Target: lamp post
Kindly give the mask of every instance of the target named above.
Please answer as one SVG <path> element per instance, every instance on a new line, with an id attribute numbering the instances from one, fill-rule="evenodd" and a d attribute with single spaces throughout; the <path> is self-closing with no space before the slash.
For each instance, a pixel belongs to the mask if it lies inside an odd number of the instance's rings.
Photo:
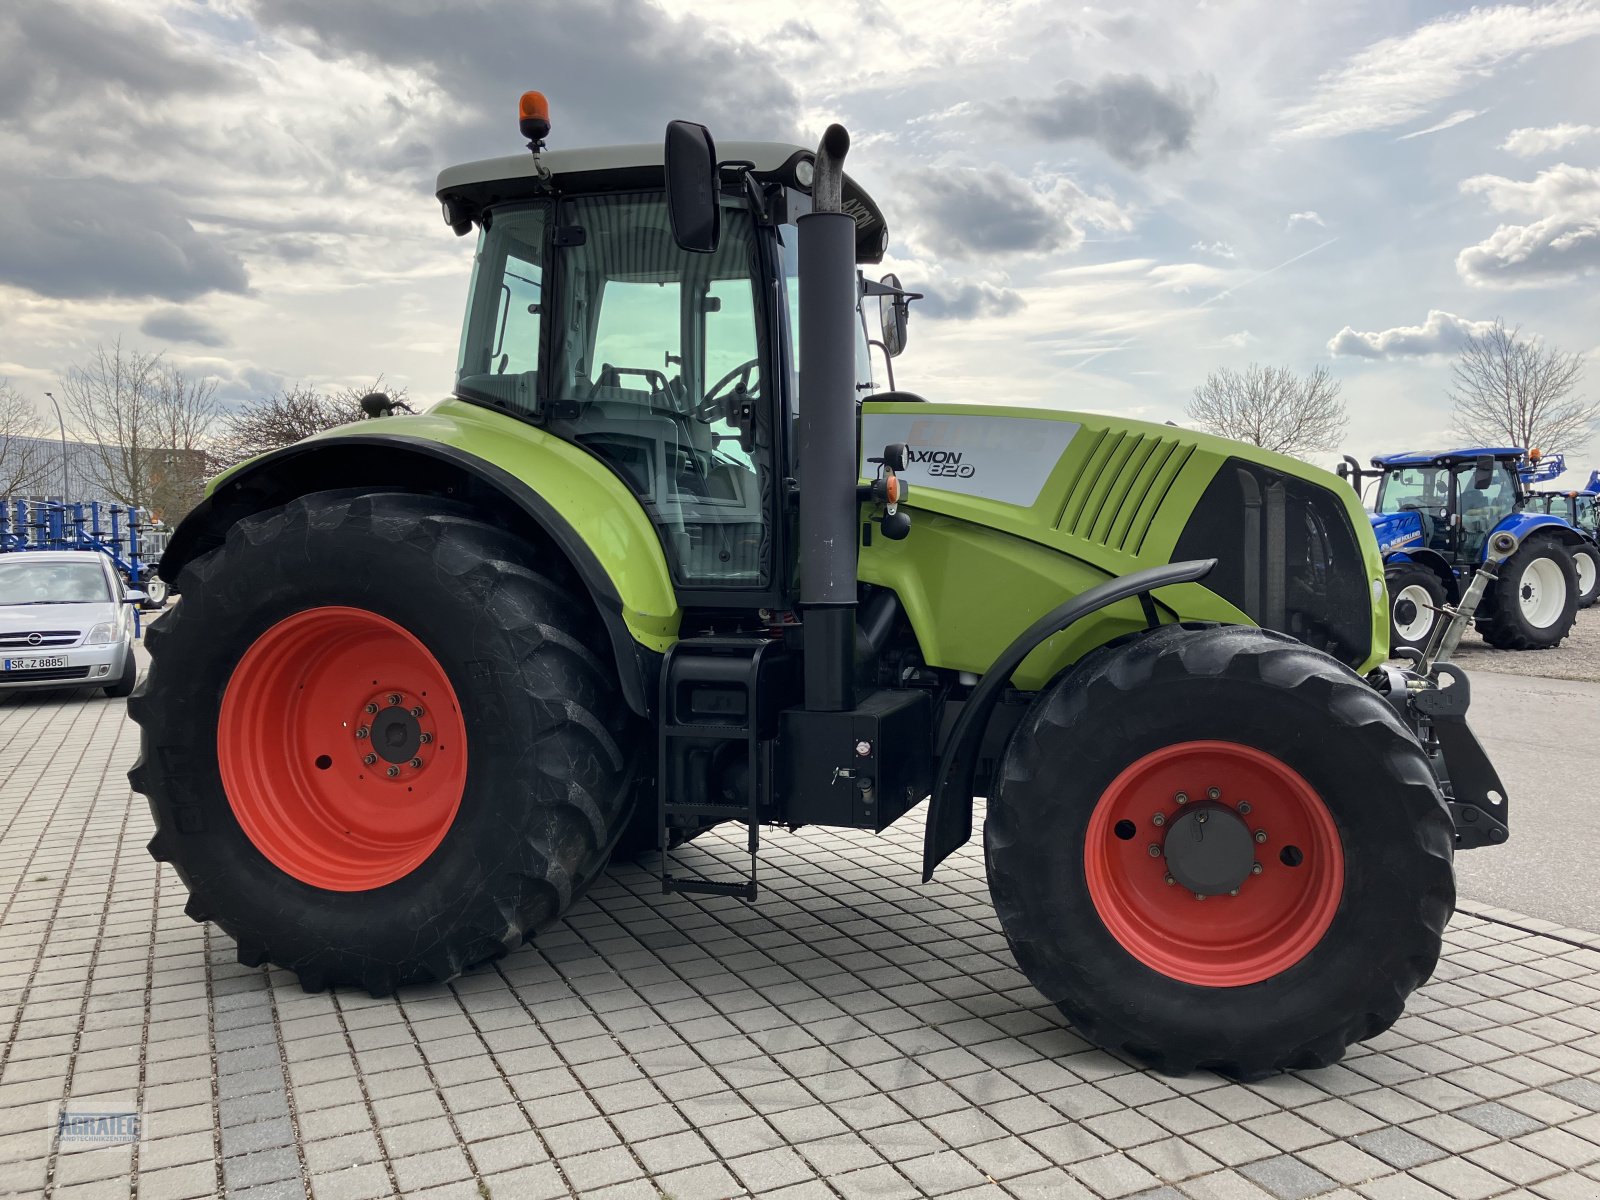
<path id="1" fill-rule="evenodd" d="M 60 408 L 52 392 L 47 391 L 43 393 L 50 399 L 58 418 L 58 426 L 60 434 L 62 453 L 63 486 L 62 499 L 63 504 L 70 502 L 68 467 L 68 453 L 66 436 Z"/>

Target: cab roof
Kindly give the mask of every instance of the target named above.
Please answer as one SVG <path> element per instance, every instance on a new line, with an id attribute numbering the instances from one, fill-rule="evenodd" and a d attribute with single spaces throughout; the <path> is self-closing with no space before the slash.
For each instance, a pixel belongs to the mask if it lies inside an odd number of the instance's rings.
<path id="1" fill-rule="evenodd" d="M 551 150 L 498 157 L 447 167 L 437 177 L 436 194 L 445 208 L 445 220 L 463 234 L 469 227 L 462 222 L 477 219 L 484 210 L 496 204 L 544 196 L 634 189 L 647 190 L 664 188 L 664 141 L 653 143 Z M 777 182 L 809 195 L 809 176 L 804 186 L 796 175 L 801 163 L 814 164 L 815 152 L 798 145 L 776 142 L 731 141 L 717 144 L 719 162 L 754 162 L 753 172 L 759 180 Z M 880 262 L 889 240 L 886 223 L 876 204 L 848 174 L 843 183 L 843 209 L 857 221 L 857 262 Z"/>
<path id="2" fill-rule="evenodd" d="M 1474 461 L 1478 458 L 1486 456 L 1502 461 L 1514 461 L 1523 458 L 1527 453 L 1525 449 L 1514 447 L 1491 447 L 1487 448 L 1465 448 L 1434 452 L 1420 451 L 1409 451 L 1372 457 L 1371 463 L 1378 467 L 1430 466 L 1445 466 Z"/>

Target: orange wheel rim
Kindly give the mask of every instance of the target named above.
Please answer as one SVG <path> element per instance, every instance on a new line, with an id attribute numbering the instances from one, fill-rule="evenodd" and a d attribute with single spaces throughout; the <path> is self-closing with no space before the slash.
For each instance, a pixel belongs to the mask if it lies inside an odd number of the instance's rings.
<path id="1" fill-rule="evenodd" d="M 466 733 L 457 698 L 442 667 L 420 640 L 393 621 L 365 609 L 329 606 L 302 611 L 271 626 L 247 649 L 230 676 L 221 704 L 217 742 L 221 779 L 233 814 L 249 840 L 272 863 L 301 882 L 333 891 L 364 891 L 390 884 L 416 868 L 437 848 L 453 822 L 463 797 L 467 767 Z"/>
<path id="2" fill-rule="evenodd" d="M 1278 975 L 1303 959 L 1326 934 L 1342 899 L 1345 873 L 1340 836 L 1325 803 L 1303 777 L 1276 757 L 1249 746 L 1224 741 L 1194 741 L 1170 746 L 1143 756 L 1119 774 L 1100 797 L 1088 825 L 1084 855 L 1087 886 L 1097 914 L 1113 937 L 1140 962 L 1163 975 L 1191 984 L 1217 987 L 1244 986 Z M 1211 859 L 1197 860 L 1195 846 L 1212 837 Z"/>

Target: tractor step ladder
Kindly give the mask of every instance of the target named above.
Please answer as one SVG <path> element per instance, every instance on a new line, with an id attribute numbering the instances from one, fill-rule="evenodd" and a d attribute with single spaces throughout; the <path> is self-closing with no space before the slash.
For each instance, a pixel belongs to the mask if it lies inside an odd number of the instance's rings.
<path id="1" fill-rule="evenodd" d="M 672 645 L 663 664 L 661 680 L 657 823 L 661 856 L 659 876 L 663 893 L 689 893 L 731 896 L 752 902 L 758 894 L 757 861 L 764 798 L 770 794 L 771 747 L 776 725 L 776 709 L 786 692 L 779 678 L 794 665 L 781 643 L 767 638 L 707 637 L 683 640 Z M 732 881 L 673 875 L 667 845 L 671 826 L 705 819 L 742 821 L 748 829 L 749 876 Z M 722 802 L 711 792 L 728 777 L 741 750 L 744 761 L 744 799 Z"/>

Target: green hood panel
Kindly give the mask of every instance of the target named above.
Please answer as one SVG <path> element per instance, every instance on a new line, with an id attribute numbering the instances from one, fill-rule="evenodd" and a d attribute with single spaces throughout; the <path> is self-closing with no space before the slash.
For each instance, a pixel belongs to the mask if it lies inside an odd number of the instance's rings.
<path id="1" fill-rule="evenodd" d="M 1208 486 L 1230 458 L 1256 464 L 1328 492 L 1349 522 L 1361 561 L 1335 564 L 1337 569 L 1363 572 L 1372 630 L 1371 652 L 1356 669 L 1368 670 L 1387 655 L 1387 620 L 1378 547 L 1355 492 L 1335 475 L 1298 460 L 1195 431 L 1092 413 L 988 405 L 867 402 L 862 409 L 862 477 L 875 470 L 864 462 L 892 440 L 909 444 L 912 459 L 902 477 L 910 486 L 906 508 L 914 513 L 912 534 L 900 544 L 877 537 L 861 551 L 861 579 L 892 588 L 902 597 L 929 664 L 980 672 L 1037 616 L 1096 582 L 1168 562 Z M 1131 600 L 1042 647 L 1015 676 L 1018 686 L 1036 687 L 1087 650 L 1144 625 L 1137 603 Z M 1203 585 L 1192 584 L 1163 591 L 1161 598 L 1184 620 L 1250 621 L 1239 608 Z"/>

